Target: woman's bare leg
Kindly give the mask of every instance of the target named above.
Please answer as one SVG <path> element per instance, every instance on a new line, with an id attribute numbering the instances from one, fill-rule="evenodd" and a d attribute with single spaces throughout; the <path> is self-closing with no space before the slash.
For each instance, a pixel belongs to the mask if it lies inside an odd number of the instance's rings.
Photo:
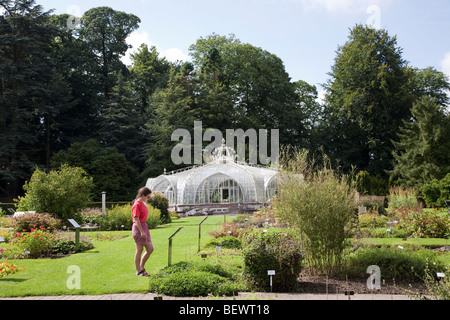
<path id="1" fill-rule="evenodd" d="M 139 267 L 140 267 L 140 270 L 144 270 L 145 269 L 145 265 L 150 256 L 154 250 L 154 248 L 151 242 L 142 246 L 145 247 L 146 251 L 142 257 Z M 141 252 L 142 254 L 142 251 Z"/>

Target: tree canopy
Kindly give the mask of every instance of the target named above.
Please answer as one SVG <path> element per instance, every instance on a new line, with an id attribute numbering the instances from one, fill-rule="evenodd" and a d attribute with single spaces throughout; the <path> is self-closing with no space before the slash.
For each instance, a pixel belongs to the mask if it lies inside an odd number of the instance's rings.
<path id="1" fill-rule="evenodd" d="M 433 67 L 419 69 L 407 63 L 395 37 L 386 30 L 376 30 L 368 26 L 357 25 L 350 29 L 348 40 L 338 47 L 328 82 L 324 85 L 326 96 L 323 102 L 318 101 L 318 88 L 300 79 L 291 79 L 281 58 L 266 50 L 240 41 L 234 34 L 200 36 L 189 48 L 190 61 L 168 62 L 155 48 L 142 44 L 131 56 L 131 66 L 121 62 L 129 47 L 126 38 L 140 27 L 140 17 L 104 6 L 89 9 L 79 18 L 80 24 L 75 28 L 67 23 L 72 17 L 66 14 L 56 15 L 51 11 L 46 12 L 33 0 L 0 0 L 0 96 L 0 200 L 13 198 L 24 194 L 23 185 L 37 169 L 46 172 L 63 163 L 80 166 L 93 177 L 96 188 L 102 188 L 117 200 L 128 200 L 129 194 L 149 178 L 180 167 L 171 161 L 171 152 L 177 143 L 170 138 L 175 129 L 185 129 L 192 133 L 195 121 L 201 121 L 205 131 L 211 128 L 220 130 L 225 137 L 225 129 L 279 129 L 281 145 L 308 149 L 311 155 L 320 152 L 331 159 L 334 167 L 347 173 L 354 168 L 379 180 L 388 179 L 416 187 L 442 177 L 449 169 L 448 133 L 449 79 Z M 81 160 L 82 153 L 92 157 Z"/>

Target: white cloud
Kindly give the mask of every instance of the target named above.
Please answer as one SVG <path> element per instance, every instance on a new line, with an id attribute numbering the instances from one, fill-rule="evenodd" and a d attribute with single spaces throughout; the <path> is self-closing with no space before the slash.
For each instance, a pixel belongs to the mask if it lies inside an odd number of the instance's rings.
<path id="1" fill-rule="evenodd" d="M 446 53 L 444 58 L 441 62 L 442 72 L 448 76 L 450 79 L 450 51 Z"/>
<path id="2" fill-rule="evenodd" d="M 326 91 L 324 90 L 320 90 L 318 93 L 318 95 L 316 101 L 317 102 L 322 105 L 325 103 L 326 93 Z"/>
<path id="3" fill-rule="evenodd" d="M 389 6 L 393 2 L 399 0 L 298 0 L 302 5 L 305 11 L 309 11 L 311 10 L 316 11 L 339 12 L 349 13 L 358 12 L 364 12 L 371 6 Z"/>
<path id="4" fill-rule="evenodd" d="M 160 54 L 160 56 L 165 57 L 169 61 L 174 62 L 178 60 L 186 61 L 191 58 L 186 54 L 179 48 L 171 48 L 163 50 L 161 49 L 155 44 L 151 42 L 149 35 L 146 31 L 140 32 L 136 31 L 131 33 L 127 39 L 127 43 L 133 47 L 128 50 L 125 56 L 121 59 L 123 63 L 127 65 L 131 65 L 132 61 L 131 60 L 131 54 L 137 51 L 141 44 L 145 43 L 150 47 L 155 46 Z"/>
<path id="5" fill-rule="evenodd" d="M 175 48 L 169 48 L 169 49 L 161 51 L 161 55 L 165 57 L 169 61 L 174 62 L 178 60 L 185 61 L 190 60 L 190 56 L 189 56 L 182 51 L 181 49 Z"/>

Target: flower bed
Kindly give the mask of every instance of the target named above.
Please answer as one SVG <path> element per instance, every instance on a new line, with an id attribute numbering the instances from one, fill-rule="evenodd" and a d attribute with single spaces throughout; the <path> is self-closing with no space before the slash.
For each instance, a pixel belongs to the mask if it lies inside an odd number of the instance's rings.
<path id="1" fill-rule="evenodd" d="M 10 249 L 0 249 L 0 256 L 7 258 L 17 259 L 30 258 L 38 258 L 47 257 L 53 255 L 75 253 L 75 238 L 73 234 L 55 231 L 51 232 L 49 227 L 46 229 L 43 225 L 35 229 L 36 225 L 31 228 L 31 231 L 24 230 L 13 234 L 9 241 Z M 93 248 L 91 241 L 88 237 L 80 237 L 79 252 Z"/>
<path id="2" fill-rule="evenodd" d="M 20 268 L 13 264 L 9 264 L 7 260 L 6 262 L 0 264 L 0 278 L 3 278 L 16 273 L 22 270 L 23 270 L 24 266 L 23 266 Z"/>

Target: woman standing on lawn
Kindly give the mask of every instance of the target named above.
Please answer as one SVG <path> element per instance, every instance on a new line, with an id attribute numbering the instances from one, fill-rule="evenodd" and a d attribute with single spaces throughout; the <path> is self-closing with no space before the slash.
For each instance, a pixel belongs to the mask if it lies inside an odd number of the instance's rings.
<path id="1" fill-rule="evenodd" d="M 144 186 L 143 188 L 139 189 L 136 198 L 133 202 L 132 211 L 133 222 L 132 233 L 136 246 L 136 251 L 134 259 L 137 275 L 138 276 L 149 276 L 145 269 L 145 264 L 154 250 L 152 243 L 148 226 L 146 222 L 148 214 L 148 210 L 146 203 L 151 196 L 151 190 Z M 141 256 L 145 247 L 146 251 L 143 256 Z"/>

